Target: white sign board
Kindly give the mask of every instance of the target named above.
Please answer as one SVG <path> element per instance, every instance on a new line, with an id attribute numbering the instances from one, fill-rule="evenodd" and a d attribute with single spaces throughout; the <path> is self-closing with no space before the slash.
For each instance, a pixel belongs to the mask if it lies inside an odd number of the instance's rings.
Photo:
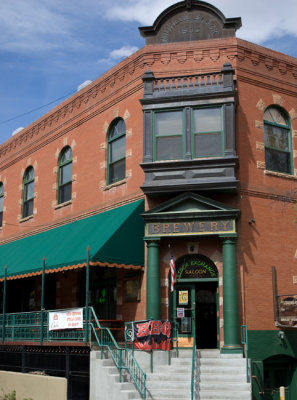
<path id="1" fill-rule="evenodd" d="M 49 330 L 57 330 L 83 328 L 83 308 L 78 308 L 80 309 L 73 309 L 65 311 L 49 312 Z"/>

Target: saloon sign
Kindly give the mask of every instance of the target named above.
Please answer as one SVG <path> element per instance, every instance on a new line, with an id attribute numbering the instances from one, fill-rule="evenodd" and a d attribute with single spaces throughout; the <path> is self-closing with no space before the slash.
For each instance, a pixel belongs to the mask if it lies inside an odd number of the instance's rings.
<path id="1" fill-rule="evenodd" d="M 292 327 L 297 325 L 297 298 L 295 297 L 285 297 L 287 298 L 280 299 L 279 302 L 279 323 L 282 325 L 289 326 L 287 327 Z"/>
<path id="2" fill-rule="evenodd" d="M 191 255 L 186 255 L 177 260 L 176 265 L 176 269 L 177 273 L 176 274 L 178 279 L 188 279 L 209 278 L 218 278 L 218 271 L 214 263 L 208 258 L 202 255 L 198 254 L 189 254 Z"/>

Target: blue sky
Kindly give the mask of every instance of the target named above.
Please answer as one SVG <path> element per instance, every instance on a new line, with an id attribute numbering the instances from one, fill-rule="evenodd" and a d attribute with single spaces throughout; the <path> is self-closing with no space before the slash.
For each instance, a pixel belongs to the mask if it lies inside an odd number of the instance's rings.
<path id="1" fill-rule="evenodd" d="M 79 84 L 87 80 L 94 80 L 122 59 L 143 46 L 144 42 L 138 31 L 139 26 L 152 25 L 156 17 L 166 8 L 177 1 L 170 0 L 17 0 L 0 0 L 0 144 L 8 139 L 14 130 L 20 127 L 25 127 L 75 92 Z M 228 18 L 241 16 L 243 26 L 237 33 L 238 37 L 293 56 L 297 58 L 297 25 L 296 21 L 297 7 L 296 0 L 227 0 L 213 0 L 208 1 L 218 8 Z M 29 112 L 46 104 L 50 105 L 33 112 Z"/>

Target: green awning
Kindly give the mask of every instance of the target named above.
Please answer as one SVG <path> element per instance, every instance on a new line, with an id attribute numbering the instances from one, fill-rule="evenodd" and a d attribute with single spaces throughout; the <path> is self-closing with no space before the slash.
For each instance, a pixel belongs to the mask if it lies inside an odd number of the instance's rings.
<path id="1" fill-rule="evenodd" d="M 89 217 L 31 236 L 5 244 L 0 246 L 0 279 L 4 277 L 4 266 L 7 266 L 7 277 L 24 277 L 40 274 L 42 269 L 42 260 L 45 256 L 46 271 L 56 271 L 75 268 L 84 266 L 86 262 L 87 247 L 90 247 L 90 264 L 137 269 L 143 268 L 144 262 L 144 226 L 141 214 L 144 210 L 144 201 L 141 200 Z"/>

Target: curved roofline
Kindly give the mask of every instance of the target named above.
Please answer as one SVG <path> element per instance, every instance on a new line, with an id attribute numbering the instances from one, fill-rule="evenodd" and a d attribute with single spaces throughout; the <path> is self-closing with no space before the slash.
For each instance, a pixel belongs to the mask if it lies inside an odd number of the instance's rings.
<path id="1" fill-rule="evenodd" d="M 224 28 L 232 28 L 236 30 L 242 26 L 241 17 L 229 18 L 225 18 L 224 14 L 218 9 L 214 6 L 210 4 L 203 1 L 197 0 L 185 0 L 174 4 L 166 9 L 157 17 L 152 26 L 140 27 L 139 26 L 139 30 L 142 36 L 145 37 L 149 36 L 158 31 L 164 20 L 170 16 L 183 9 L 190 9 L 193 7 L 198 8 L 202 10 L 207 11 L 213 14 L 221 20 Z"/>

